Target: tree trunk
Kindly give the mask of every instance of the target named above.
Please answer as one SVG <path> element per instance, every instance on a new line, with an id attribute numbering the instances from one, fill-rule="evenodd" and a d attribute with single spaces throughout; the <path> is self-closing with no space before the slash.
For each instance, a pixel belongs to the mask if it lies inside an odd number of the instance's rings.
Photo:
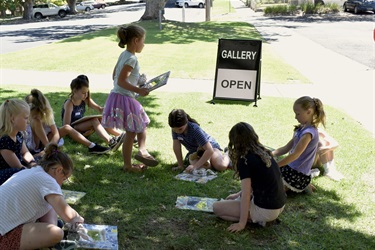
<path id="1" fill-rule="evenodd" d="M 24 7 L 23 15 L 23 19 L 25 20 L 29 20 L 33 19 L 33 0 L 25 0 L 23 7 Z"/>
<path id="2" fill-rule="evenodd" d="M 168 0 L 146 0 L 146 6 L 145 11 L 142 17 L 141 16 L 141 20 L 154 20 L 159 18 L 159 10 L 164 10 L 165 5 L 167 1 Z M 163 19 L 163 16 L 162 17 Z"/>
<path id="3" fill-rule="evenodd" d="M 76 0 L 67 0 L 68 5 L 70 10 L 70 14 L 75 14 L 77 13 L 76 8 Z"/>

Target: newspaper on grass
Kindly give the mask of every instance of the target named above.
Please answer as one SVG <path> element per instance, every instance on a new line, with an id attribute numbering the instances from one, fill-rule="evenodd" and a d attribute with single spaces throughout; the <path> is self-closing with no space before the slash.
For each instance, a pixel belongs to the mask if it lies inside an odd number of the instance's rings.
<path id="1" fill-rule="evenodd" d="M 62 191 L 64 198 L 68 204 L 76 204 L 81 198 L 85 196 L 86 193 L 84 192 L 73 191 L 67 190 L 62 189 Z"/>
<path id="2" fill-rule="evenodd" d="M 200 211 L 209 212 L 213 212 L 213 203 L 219 200 L 215 198 L 200 197 L 190 196 L 178 196 L 176 202 L 176 208 Z"/>
<path id="3" fill-rule="evenodd" d="M 211 170 L 209 169 L 199 168 L 201 169 L 193 170 L 191 173 L 183 172 L 175 176 L 176 179 L 193 182 L 204 184 L 211 180 L 216 178 L 217 176 L 217 174 Z"/>
<path id="4" fill-rule="evenodd" d="M 64 239 L 71 242 L 74 242 L 77 249 L 97 249 L 118 250 L 118 235 L 117 226 L 104 225 L 84 224 L 79 224 L 74 230 L 69 223 L 66 223 L 63 228 L 64 232 Z"/>

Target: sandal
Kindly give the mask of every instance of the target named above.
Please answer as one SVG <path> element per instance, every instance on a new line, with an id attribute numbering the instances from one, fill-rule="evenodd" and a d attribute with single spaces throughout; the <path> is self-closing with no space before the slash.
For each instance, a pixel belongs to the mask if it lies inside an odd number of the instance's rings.
<path id="1" fill-rule="evenodd" d="M 132 164 L 131 168 L 123 168 L 123 171 L 131 173 L 139 173 L 145 171 L 147 168 L 148 167 L 142 164 Z"/>
<path id="2" fill-rule="evenodd" d="M 158 165 L 159 163 L 158 161 L 154 159 L 151 155 L 142 156 L 140 152 L 135 155 L 135 159 L 141 162 L 147 166 L 154 167 Z"/>

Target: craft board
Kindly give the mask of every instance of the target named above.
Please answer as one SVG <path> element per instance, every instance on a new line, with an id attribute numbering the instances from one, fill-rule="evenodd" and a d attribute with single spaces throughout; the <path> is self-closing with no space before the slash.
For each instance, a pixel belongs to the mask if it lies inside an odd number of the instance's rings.
<path id="1" fill-rule="evenodd" d="M 84 228 L 86 228 L 88 232 L 87 234 L 93 239 L 93 241 L 89 241 L 80 239 L 80 240 L 76 242 L 77 244 L 77 249 L 99 249 L 118 250 L 118 233 L 117 226 L 104 225 L 84 224 L 83 223 Z"/>
<path id="2" fill-rule="evenodd" d="M 190 196 L 178 196 L 176 202 L 176 208 L 200 211 L 209 212 L 213 212 L 213 203 L 219 200 L 215 198 L 200 197 Z"/>
<path id="3" fill-rule="evenodd" d="M 211 170 L 199 169 L 199 170 L 198 174 L 183 172 L 175 176 L 176 179 L 193 182 L 197 183 L 204 184 L 211 180 L 215 179 L 218 176 Z"/>
<path id="4" fill-rule="evenodd" d="M 152 80 L 147 81 L 145 85 L 148 86 L 150 92 L 151 91 L 152 91 L 163 86 L 167 84 L 170 75 L 170 71 L 168 71 L 158 76 L 151 79 Z"/>
<path id="5" fill-rule="evenodd" d="M 85 121 L 89 120 L 93 118 L 97 118 L 101 119 L 102 117 L 101 113 L 99 116 L 99 114 L 97 115 L 91 115 L 85 116 L 77 120 L 70 124 L 74 126 L 75 125 Z"/>
<path id="6" fill-rule="evenodd" d="M 64 198 L 68 204 L 76 204 L 81 198 L 85 196 L 86 193 L 84 192 L 73 191 L 67 190 L 62 189 L 62 191 Z"/>

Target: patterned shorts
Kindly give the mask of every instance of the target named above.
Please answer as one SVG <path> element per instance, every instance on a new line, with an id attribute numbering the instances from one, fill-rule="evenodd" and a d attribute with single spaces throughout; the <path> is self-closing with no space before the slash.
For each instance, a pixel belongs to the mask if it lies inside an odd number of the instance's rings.
<path id="1" fill-rule="evenodd" d="M 0 235 L 0 249 L 9 249 L 16 250 L 20 249 L 21 236 L 22 234 L 23 225 L 21 225 L 19 226 L 7 233 L 3 236 Z"/>
<path id="2" fill-rule="evenodd" d="M 311 175 L 306 175 L 293 169 L 287 165 L 288 166 L 285 166 L 280 168 L 282 175 L 283 182 L 285 186 L 295 192 L 300 192 L 304 191 L 306 187 L 310 184 L 311 180 Z"/>

